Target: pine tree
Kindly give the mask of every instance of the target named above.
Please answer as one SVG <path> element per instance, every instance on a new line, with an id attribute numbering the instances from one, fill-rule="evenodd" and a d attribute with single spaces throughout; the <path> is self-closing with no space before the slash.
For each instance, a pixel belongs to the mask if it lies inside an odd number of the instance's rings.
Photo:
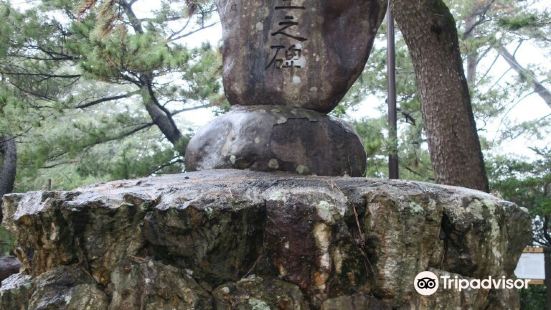
<path id="1" fill-rule="evenodd" d="M 165 0 L 152 18 L 138 18 L 133 11 L 134 1 L 87 2 L 61 0 L 41 2 L 29 10 L 20 12 L 4 2 L 0 4 L 0 12 L 5 23 L 1 24 L 0 63 L 1 91 L 5 99 L 4 118 L 0 120 L 0 129 L 5 128 L 10 131 L 0 131 L 16 137 L 19 148 L 18 190 L 39 189 L 51 178 L 55 188 L 67 188 L 101 180 L 138 177 L 151 174 L 182 171 L 182 157 L 191 131 L 178 123 L 178 116 L 188 111 L 212 106 L 216 107 L 225 105 L 220 86 L 220 57 L 216 49 L 207 44 L 197 48 L 187 48 L 181 39 L 186 36 L 211 26 L 208 22 L 213 11 L 213 4 L 195 3 L 182 7 Z"/>

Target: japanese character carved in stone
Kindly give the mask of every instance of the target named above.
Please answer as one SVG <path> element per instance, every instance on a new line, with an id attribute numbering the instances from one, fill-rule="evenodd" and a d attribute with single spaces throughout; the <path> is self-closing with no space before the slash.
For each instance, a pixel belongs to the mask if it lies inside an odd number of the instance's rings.
<path id="1" fill-rule="evenodd" d="M 376 33 L 383 19 L 386 9 L 386 1 L 378 0 L 218 0 L 217 4 L 223 28 L 223 80 L 225 93 L 232 107 L 231 112 L 216 119 L 198 132 L 188 145 L 186 152 L 186 169 L 190 171 L 197 170 L 231 168 L 267 171 L 289 171 L 301 174 L 362 176 L 366 168 L 366 156 L 362 143 L 352 127 L 326 114 L 333 110 L 362 72 L 372 47 Z"/>

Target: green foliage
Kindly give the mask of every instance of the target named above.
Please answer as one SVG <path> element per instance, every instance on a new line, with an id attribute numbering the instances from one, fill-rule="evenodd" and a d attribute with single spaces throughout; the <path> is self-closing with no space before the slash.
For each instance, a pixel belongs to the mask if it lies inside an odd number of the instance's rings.
<path id="1" fill-rule="evenodd" d="M 509 30 L 514 31 L 527 27 L 534 26 L 538 20 L 536 16 L 533 14 L 522 12 L 517 15 L 505 17 L 498 20 L 499 25 Z"/>
<path id="2" fill-rule="evenodd" d="M 182 171 L 181 157 L 153 125 L 137 130 L 152 121 L 143 108 L 152 95 L 137 88 L 138 76 L 152 74 L 155 98 L 174 112 L 209 105 L 219 106 L 220 113 L 227 109 L 220 83 L 221 60 L 218 51 L 208 44 L 190 49 L 174 38 L 184 33 L 174 33 L 173 22 L 186 22 L 199 27 L 205 23 L 213 9 L 212 1 L 193 1 L 179 7 L 170 1 L 161 1 L 155 13 L 142 21 L 140 32 L 132 27 L 133 20 L 117 2 L 106 1 L 44 0 L 28 11 L 20 12 L 3 2 L 0 12 L 6 22 L 0 25 L 0 44 L 1 70 L 19 70 L 27 75 L 6 75 L 0 87 L 0 130 L 20 136 L 20 170 L 17 190 L 39 188 L 52 176 L 67 175 L 53 185 L 72 187 L 98 180 L 147 175 L 168 163 L 168 171 Z M 376 105 L 381 114 L 354 121 L 356 129 L 360 133 L 369 156 L 369 176 L 385 177 L 386 173 L 386 157 L 392 143 L 386 139 L 385 111 L 386 69 L 385 30 L 383 26 L 363 74 L 333 114 L 343 116 L 363 104 Z M 540 33 L 545 30 L 548 13 L 529 9 L 529 4 L 503 0 L 497 1 L 484 12 L 479 12 L 485 1 L 450 1 L 446 4 L 451 8 L 461 32 L 465 30 L 465 20 L 475 12 L 485 20 L 474 29 L 473 35 L 462 38 L 461 47 L 466 54 L 475 53 L 482 57 L 491 57 L 491 50 L 497 43 L 504 44 L 539 26 Z M 397 51 L 399 119 L 398 151 L 401 159 L 402 177 L 431 181 L 432 173 L 413 69 L 406 46 L 398 32 Z M 483 134 L 486 125 L 509 111 L 511 98 L 521 98 L 529 89 L 526 83 L 507 82 L 496 87 L 493 75 L 479 72 L 476 85 L 472 85 L 473 103 L 480 130 Z M 502 141 L 527 134 L 544 137 L 547 119 L 538 122 L 503 126 L 499 141 L 490 141 L 481 136 L 486 148 L 495 147 Z M 128 97 L 91 106 L 83 110 L 74 108 L 100 98 L 129 93 Z M 187 129 L 183 129 L 183 143 L 188 139 Z M 500 38 L 495 37 L 498 32 L 507 34 Z"/>
<path id="3" fill-rule="evenodd" d="M 532 285 L 525 289 L 520 290 L 520 309 L 525 310 L 532 310 L 549 309 L 546 305 L 546 287 L 543 285 Z"/>
<path id="4" fill-rule="evenodd" d="M 353 86 L 335 113 L 338 116 L 355 109 L 361 104 L 376 105 L 379 114 L 355 122 L 355 128 L 362 138 L 368 157 L 368 168 L 367 175 L 373 177 L 386 177 L 388 172 L 387 162 L 390 149 L 395 144 L 387 140 L 386 99 L 387 80 L 386 75 L 386 47 L 383 43 L 386 39 L 386 28 L 382 27 L 379 33 L 374 47 L 366 67 L 360 78 Z M 397 84 L 397 99 L 399 107 L 398 118 L 399 125 L 398 150 L 400 160 L 401 178 L 428 181 L 433 180 L 433 174 L 423 131 L 424 125 L 421 113 L 421 105 L 417 92 L 413 67 L 406 45 L 398 32 L 396 48 Z"/>
<path id="5" fill-rule="evenodd" d="M 536 245 L 547 247 L 551 246 L 551 241 L 545 237 L 551 229 L 548 218 L 551 216 L 551 149 L 547 148 L 543 149 L 533 149 L 538 158 L 530 161 L 502 156 L 497 156 L 486 160 L 488 170 L 488 174 L 494 193 L 499 195 L 505 199 L 527 208 L 533 217 L 534 236 L 533 243 Z M 546 297 L 545 286 L 530 286 L 530 288 L 520 291 L 521 309 L 545 309 Z"/>
<path id="6" fill-rule="evenodd" d="M 67 189 L 98 182 L 184 171 L 181 152 L 192 133 L 177 117 L 188 110 L 208 106 L 218 107 L 217 114 L 226 111 L 229 105 L 221 93 L 221 57 L 217 48 L 206 43 L 196 48 L 189 47 L 180 39 L 206 26 L 214 9 L 212 1 L 159 1 L 158 9 L 151 15 L 138 21 L 142 29 L 134 28 L 135 21 L 117 1 L 41 0 L 25 11 L 15 8 L 6 1 L 0 2 L 0 133 L 17 137 L 19 158 L 16 192 L 44 189 L 51 179 L 53 189 Z M 551 73 L 546 66 L 533 66 L 534 76 L 511 79 L 504 78 L 496 67 L 499 47 L 504 46 L 514 52 L 514 47 L 529 44 L 538 46 L 550 57 L 551 17 L 549 11 L 533 8 L 547 0 L 510 1 L 449 0 L 445 2 L 454 14 L 460 35 L 460 44 L 465 60 L 476 59 L 477 72 L 470 86 L 474 111 L 483 147 L 487 151 L 486 164 L 494 193 L 529 209 L 534 218 L 537 243 L 546 244 L 542 234 L 550 229 L 543 219 L 551 216 L 551 150 L 547 148 L 534 149 L 535 159 L 519 159 L 503 154 L 496 156 L 489 155 L 503 143 L 519 137 L 530 139 L 546 139 L 550 134 L 549 114 L 528 122 L 508 123 L 505 116 L 533 90 L 530 84 L 535 78 L 550 87 Z M 386 117 L 386 29 L 382 26 L 365 70 L 333 114 L 345 118 L 353 114 L 364 104 L 379 112 L 352 121 L 364 144 L 368 157 L 367 177 L 387 178 L 387 153 L 397 142 L 402 179 L 434 181 L 413 68 L 406 45 L 398 32 L 396 48 L 399 129 L 397 141 L 389 141 Z M 171 114 L 184 138 L 172 145 L 154 123 L 146 108 L 154 99 Z M 543 286 L 534 286 L 520 292 L 523 309 L 543 309 Z M 5 231 L 0 230 L 1 252 L 9 252 L 13 240 Z M 491 123 L 500 123 L 495 139 L 486 135 Z"/>
<path id="7" fill-rule="evenodd" d="M 133 27 L 133 12 L 126 12 L 119 2 L 106 2 L 87 1 L 88 6 L 77 0 L 43 0 L 24 12 L 11 7 L 8 2 L 0 1 L 0 15 L 3 19 L 0 29 L 0 131 L 17 137 L 19 157 L 16 191 L 41 190 L 51 179 L 54 188 L 68 189 L 94 182 L 183 171 L 182 154 L 175 150 L 184 150 L 192 132 L 177 121 L 180 113 L 202 107 L 224 105 L 220 78 L 221 58 L 217 50 L 208 44 L 189 49 L 179 38 L 200 29 L 211 16 L 213 3 L 206 1 L 194 1 L 183 7 L 168 1 L 162 1 L 153 17 L 139 20 L 140 28 Z M 152 102 L 167 113 L 174 123 L 180 125 L 181 139 L 172 145 L 158 129 L 146 108 Z M 174 22 L 181 24 L 175 28 Z"/>
<path id="8" fill-rule="evenodd" d="M 11 251 L 13 251 L 13 246 L 15 242 L 14 238 L 5 228 L 0 226 L 0 256 L 5 256 L 10 255 Z"/>
<path id="9" fill-rule="evenodd" d="M 387 174 L 387 169 L 385 168 L 387 157 L 384 147 L 385 139 L 382 133 L 382 130 L 386 125 L 385 119 L 366 119 L 357 121 L 353 124 L 356 130 L 361 139 L 367 154 L 368 159 L 366 176 L 371 177 L 385 177 Z"/>
<path id="10" fill-rule="evenodd" d="M 537 120 L 511 124 L 507 119 L 511 110 L 533 91 L 530 80 L 506 79 L 495 64 L 498 58 L 497 49 L 501 46 L 506 46 L 519 41 L 525 44 L 530 41 L 537 45 L 549 46 L 549 40 L 544 38 L 544 32 L 551 36 L 549 15 L 547 11 L 530 8 L 541 1 L 531 1 L 519 2 L 506 0 L 494 1 L 462 1 L 448 0 L 447 3 L 455 17 L 460 36 L 460 46 L 465 57 L 471 55 L 475 58 L 477 68 L 473 83 L 470 87 L 474 112 L 478 127 L 483 150 L 487 151 L 513 139 L 520 137 L 527 139 L 548 137 L 550 129 L 548 115 Z M 399 147 L 401 175 L 405 178 L 433 181 L 433 174 L 427 148 L 421 109 L 412 65 L 407 48 L 400 34 L 397 33 L 396 53 L 397 75 L 397 89 L 399 110 Z M 370 159 L 369 175 L 385 176 L 387 147 L 391 144 L 385 139 L 386 89 L 386 30 L 384 26 L 380 31 L 367 65 L 361 77 L 344 99 L 336 115 L 344 115 L 349 111 L 356 109 L 358 105 L 376 105 L 380 113 L 364 119 L 361 123 L 371 124 L 364 143 L 369 154 L 379 155 L 380 160 Z M 535 16 L 537 23 L 524 25 L 512 31 L 503 21 L 518 19 L 524 15 L 526 21 L 533 19 L 525 16 Z M 486 133 L 495 127 L 498 122 L 498 133 L 486 137 Z M 549 81 L 550 72 L 542 72 L 541 81 Z M 475 26 L 468 29 L 467 24 L 468 19 L 473 19 Z M 380 145 L 379 152 L 373 152 L 371 145 Z M 366 130 L 356 126 L 358 131 L 365 135 Z M 515 71 L 507 70 L 514 76 Z M 377 131 L 378 135 L 370 134 Z M 370 171 L 382 172 L 375 174 Z"/>
<path id="11" fill-rule="evenodd" d="M 551 215 L 551 149 L 535 149 L 538 159 L 531 161 L 525 161 L 503 156 L 498 156 L 487 161 L 488 165 L 489 177 L 492 182 L 492 187 L 505 199 L 515 202 L 520 205 L 528 208 L 533 215 Z"/>

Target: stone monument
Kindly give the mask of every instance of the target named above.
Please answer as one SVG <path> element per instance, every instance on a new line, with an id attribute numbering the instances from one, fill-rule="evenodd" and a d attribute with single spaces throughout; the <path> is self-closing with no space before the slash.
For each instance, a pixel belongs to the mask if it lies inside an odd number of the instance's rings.
<path id="1" fill-rule="evenodd" d="M 208 170 L 99 184 L 70 191 L 45 191 L 3 196 L 3 225 L 16 237 L 16 253 L 22 269 L 0 283 L 0 309 L 87 309 L 91 310 L 178 309 L 271 309 L 294 310 L 427 309 L 509 309 L 518 306 L 518 293 L 514 290 L 489 289 L 465 290 L 440 289 L 431 296 L 418 295 L 413 285 L 417 274 L 424 271 L 461 280 L 510 277 L 523 248 L 531 239 L 530 217 L 526 209 L 478 191 L 419 182 L 343 177 L 337 175 L 361 176 L 365 168 L 365 153 L 358 137 L 347 124 L 327 116 L 361 72 L 384 14 L 385 2 L 374 0 L 241 0 L 220 0 L 218 4 L 224 28 L 224 86 L 233 109 L 197 133 L 189 144 L 186 156 L 187 170 Z M 316 176 L 271 173 L 263 171 L 289 171 Z"/>
<path id="2" fill-rule="evenodd" d="M 232 107 L 230 112 L 216 119 L 206 127 L 200 130 L 190 142 L 186 152 L 186 167 L 188 171 L 211 169 L 231 168 L 267 171 L 291 171 L 301 174 L 362 176 L 366 167 L 366 156 L 362 143 L 351 127 L 342 121 L 326 115 L 333 110 L 361 73 L 368 58 L 377 31 L 383 19 L 386 9 L 386 1 L 376 0 L 321 1 L 311 0 L 281 0 L 269 1 L 247 0 L 218 0 L 218 6 L 224 33 L 223 59 L 224 63 L 223 76 L 225 93 Z"/>

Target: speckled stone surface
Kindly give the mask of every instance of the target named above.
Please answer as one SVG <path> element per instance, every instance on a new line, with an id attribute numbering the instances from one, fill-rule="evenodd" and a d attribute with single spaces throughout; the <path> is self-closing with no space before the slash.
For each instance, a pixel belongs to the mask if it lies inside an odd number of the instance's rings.
<path id="1" fill-rule="evenodd" d="M 344 1 L 292 0 L 263 1 L 255 0 L 217 0 L 223 31 L 223 75 L 225 92 L 232 105 L 284 105 L 298 107 L 328 113 L 335 107 L 362 72 L 371 50 L 376 33 L 384 17 L 386 10 L 386 0 L 348 0 Z"/>
<path id="2" fill-rule="evenodd" d="M 340 120 L 314 111 L 284 106 L 236 106 L 229 112 L 215 119 L 208 125 L 198 131 L 187 146 L 185 161 L 187 171 L 234 168 L 261 171 L 286 171 L 304 175 L 339 176 L 347 175 L 356 177 L 364 175 L 366 168 L 366 154 L 362 143 L 352 127 Z"/>
<path id="3" fill-rule="evenodd" d="M 15 234 L 24 271 L 5 280 L 0 291 L 0 309 L 327 309 L 515 309 L 517 292 L 513 290 L 479 290 L 465 291 L 441 290 L 431 297 L 423 297 L 414 292 L 413 281 L 416 274 L 425 270 L 466 278 L 510 277 L 524 246 L 531 240 L 530 217 L 525 209 L 478 191 L 416 182 L 343 177 L 320 177 L 235 170 L 214 170 L 100 184 L 67 192 L 34 192 L 4 196 L 4 226 Z"/>

